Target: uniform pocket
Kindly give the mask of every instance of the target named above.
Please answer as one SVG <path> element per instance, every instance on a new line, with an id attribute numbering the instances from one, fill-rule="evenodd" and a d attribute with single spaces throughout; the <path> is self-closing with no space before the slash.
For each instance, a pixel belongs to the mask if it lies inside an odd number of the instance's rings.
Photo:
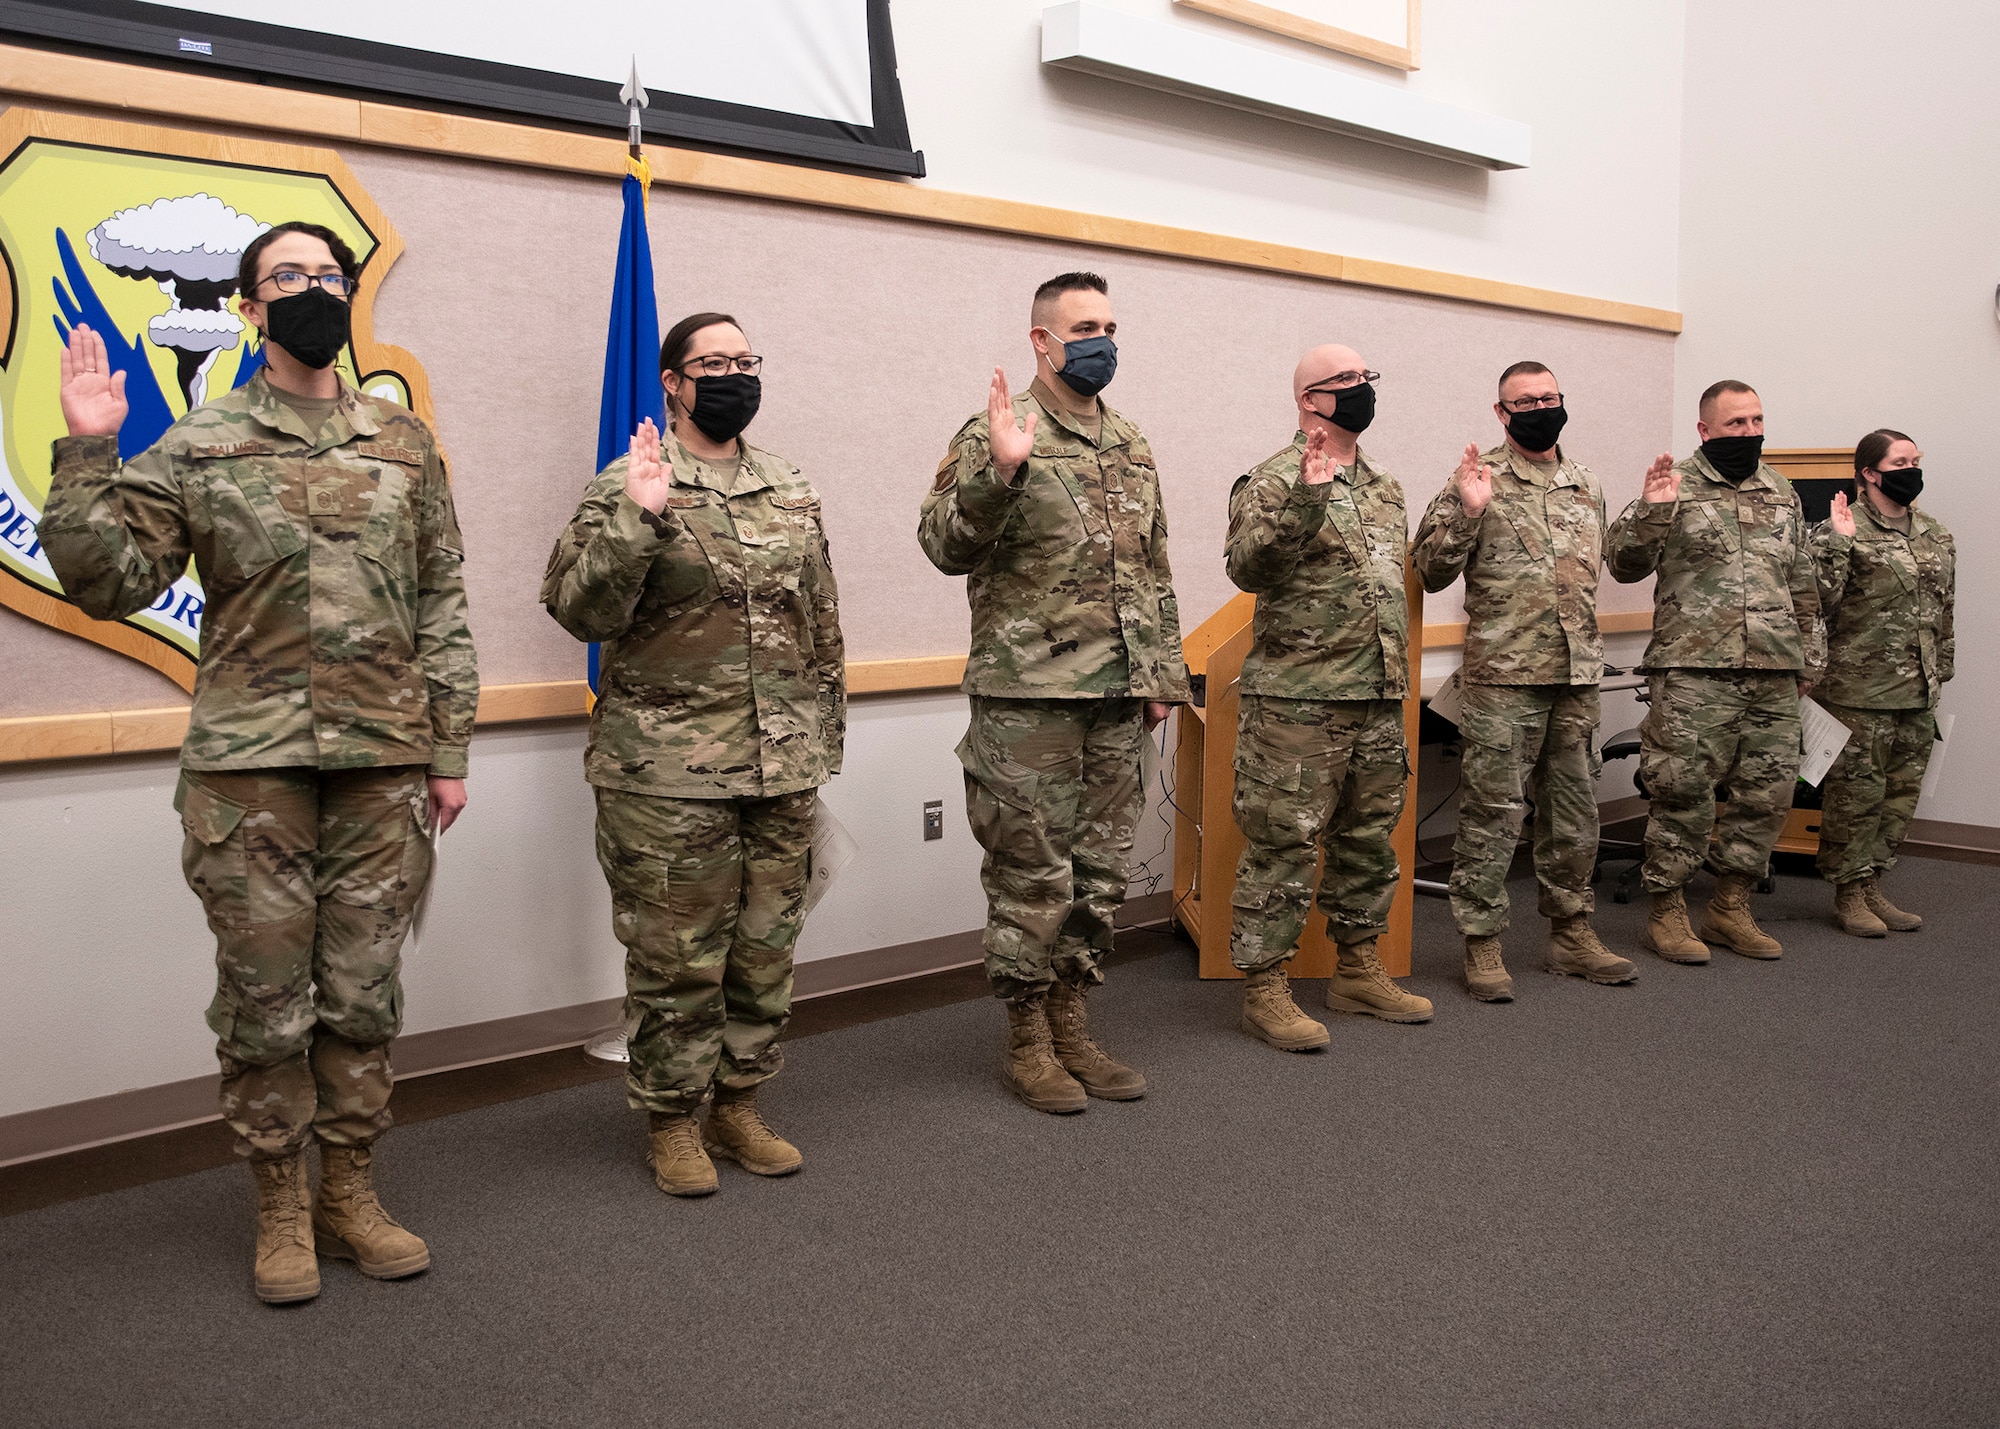
<path id="1" fill-rule="evenodd" d="M 421 782 L 409 801 L 410 825 L 407 829 L 400 871 L 397 911 L 401 917 L 414 914 L 434 867 L 434 847 L 431 837 L 431 814 L 427 782 Z"/>
<path id="2" fill-rule="evenodd" d="M 1287 792 L 1295 792 L 1302 787 L 1304 767 L 1302 760 L 1287 760 L 1269 753 L 1251 742 L 1239 740 L 1235 758 L 1235 770 L 1238 777 L 1251 779 Z"/>
<path id="3" fill-rule="evenodd" d="M 217 576 L 245 582 L 280 559 L 304 548 L 299 532 L 281 508 L 264 475 L 240 460 L 229 462 L 198 461 L 188 484 L 206 515 Z"/>
<path id="4" fill-rule="evenodd" d="M 190 889 L 196 893 L 213 925 L 243 925 L 248 919 L 248 873 L 246 852 L 239 832 L 248 809 L 211 791 L 181 774 L 173 805 L 180 815 L 185 835 L 182 854 L 183 875 Z"/>
<path id="5" fill-rule="evenodd" d="M 377 456 L 377 480 L 368 519 L 355 550 L 359 557 L 385 566 L 414 568 L 415 524 L 409 517 L 409 498 L 412 484 L 419 474 L 416 464 L 422 459 L 408 448 L 380 448 L 365 444 L 359 449 L 365 455 Z M 406 559 L 396 559 L 397 554 L 405 554 Z"/>

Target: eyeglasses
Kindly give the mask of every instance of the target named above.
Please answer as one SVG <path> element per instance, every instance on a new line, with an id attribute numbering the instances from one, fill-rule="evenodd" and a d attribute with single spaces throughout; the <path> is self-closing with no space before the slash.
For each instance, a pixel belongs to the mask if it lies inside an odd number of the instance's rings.
<path id="1" fill-rule="evenodd" d="M 1564 402 L 1563 394 L 1559 393 L 1523 397 L 1504 401 L 1500 404 L 1509 411 L 1521 413 L 1539 409 L 1561 407 Z"/>
<path id="2" fill-rule="evenodd" d="M 316 284 L 335 296 L 343 298 L 350 296 L 356 286 L 355 282 L 340 272 L 313 274 L 292 270 L 281 270 L 266 276 L 264 281 L 274 283 L 283 294 L 301 294 Z"/>
<path id="3" fill-rule="evenodd" d="M 761 356 L 707 356 L 690 360 L 682 365 L 682 375 L 718 377 L 734 372 L 746 375 L 758 375 L 764 360 Z"/>
<path id="4" fill-rule="evenodd" d="M 1381 382 L 1382 374 L 1372 370 L 1342 372 L 1307 389 L 1308 392 L 1333 391 L 1351 388 L 1363 383 L 1374 384 Z"/>

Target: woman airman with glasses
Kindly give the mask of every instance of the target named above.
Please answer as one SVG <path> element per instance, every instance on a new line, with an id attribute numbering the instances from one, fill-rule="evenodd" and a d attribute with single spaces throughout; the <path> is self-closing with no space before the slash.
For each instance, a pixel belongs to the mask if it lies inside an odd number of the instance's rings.
<path id="1" fill-rule="evenodd" d="M 1854 453 L 1857 502 L 1837 494 L 1829 520 L 1814 528 L 1811 539 L 1828 639 L 1828 667 L 1813 694 L 1852 733 L 1824 783 L 1818 869 L 1835 887 L 1836 916 L 1844 932 L 1866 938 L 1919 930 L 1924 919 L 1891 903 L 1880 888 L 1915 811 L 1936 735 L 1935 712 L 1942 686 L 1954 676 L 1955 545 L 1948 529 L 1915 504 L 1924 484 L 1921 450 L 1902 432 L 1882 428 L 1862 437 Z"/>
<path id="2" fill-rule="evenodd" d="M 710 1151 L 760 1175 L 786 1175 L 803 1164 L 800 1153 L 765 1123 L 754 1096 L 782 1063 L 778 1039 L 790 1013 L 793 949 L 802 926 L 818 787 L 840 768 L 845 719 L 844 655 L 835 586 L 816 493 L 794 465 L 742 439 L 761 404 L 761 363 L 734 317 L 699 312 L 672 327 L 660 352 L 669 431 L 643 421 L 626 454 L 596 477 L 552 555 L 541 593 L 546 608 L 574 636 L 603 646 L 585 770 L 597 798 L 597 852 L 612 893 L 615 933 L 627 951 L 628 1099 L 650 1115 L 655 1182 L 669 1195 L 704 1196 L 718 1187 Z M 695 1117 L 713 1097 L 705 1126 Z"/>

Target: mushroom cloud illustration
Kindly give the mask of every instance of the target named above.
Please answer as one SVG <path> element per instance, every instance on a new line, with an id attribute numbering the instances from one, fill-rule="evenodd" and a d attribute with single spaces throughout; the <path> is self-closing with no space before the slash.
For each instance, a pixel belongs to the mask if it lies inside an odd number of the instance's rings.
<path id="1" fill-rule="evenodd" d="M 148 335 L 155 344 L 176 354 L 178 380 L 190 409 L 206 400 L 207 375 L 218 354 L 236 347 L 245 324 L 227 305 L 237 288 L 237 269 L 243 249 L 270 226 L 204 192 L 121 210 L 99 223 L 86 237 L 95 260 L 123 277 L 156 282 L 170 300 L 170 308 L 149 320 Z"/>

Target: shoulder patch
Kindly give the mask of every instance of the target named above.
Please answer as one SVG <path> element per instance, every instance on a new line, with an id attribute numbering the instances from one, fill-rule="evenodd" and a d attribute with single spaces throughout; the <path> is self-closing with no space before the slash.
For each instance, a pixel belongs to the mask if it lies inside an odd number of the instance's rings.
<path id="1" fill-rule="evenodd" d="M 941 462 L 935 474 L 932 493 L 941 493 L 950 489 L 956 484 L 959 461 L 956 452 L 948 454 Z"/>

